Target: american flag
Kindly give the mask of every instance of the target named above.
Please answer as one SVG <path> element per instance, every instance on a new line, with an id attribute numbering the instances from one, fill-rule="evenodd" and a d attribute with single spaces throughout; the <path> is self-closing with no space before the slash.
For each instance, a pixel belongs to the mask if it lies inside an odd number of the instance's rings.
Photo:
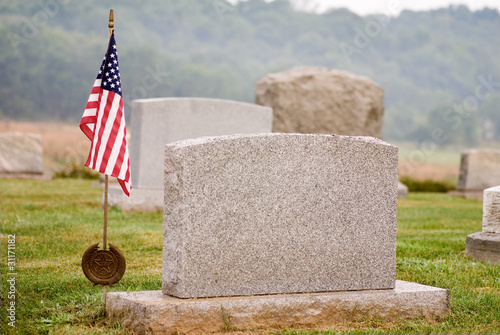
<path id="1" fill-rule="evenodd" d="M 89 155 L 85 166 L 107 175 L 117 178 L 125 194 L 129 197 L 131 186 L 129 157 L 126 136 L 126 129 L 117 51 L 114 31 L 110 38 L 108 48 L 93 87 L 80 123 L 80 128 L 92 142 Z"/>

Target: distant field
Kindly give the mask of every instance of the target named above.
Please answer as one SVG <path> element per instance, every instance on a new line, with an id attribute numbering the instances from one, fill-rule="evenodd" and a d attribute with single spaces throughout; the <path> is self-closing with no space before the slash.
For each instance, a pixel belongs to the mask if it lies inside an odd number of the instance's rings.
<path id="1" fill-rule="evenodd" d="M 78 123 L 70 124 L 51 122 L 43 122 L 37 123 L 13 121 L 0 121 L 0 133 L 16 131 L 41 134 L 44 150 L 45 168 L 49 173 L 60 169 L 70 163 L 85 162 L 89 148 L 89 141 L 79 129 Z M 435 180 L 445 180 L 455 183 L 458 179 L 461 149 L 430 147 L 420 147 L 414 143 L 409 142 L 401 143 L 395 143 L 391 143 L 399 148 L 399 176 L 410 176 L 415 179 L 420 180 L 430 179 Z"/>
<path id="2" fill-rule="evenodd" d="M 456 183 L 459 174 L 461 150 L 453 148 L 421 147 L 414 143 L 408 142 L 403 143 L 391 143 L 399 148 L 399 173 L 400 177 L 405 176 L 409 176 L 415 179 L 420 180 L 430 179 L 433 180 L 444 180 Z"/>

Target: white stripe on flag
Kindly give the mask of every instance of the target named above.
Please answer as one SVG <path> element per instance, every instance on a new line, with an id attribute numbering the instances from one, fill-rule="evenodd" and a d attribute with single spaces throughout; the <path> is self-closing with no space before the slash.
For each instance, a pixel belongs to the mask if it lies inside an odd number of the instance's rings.
<path id="1" fill-rule="evenodd" d="M 100 137 L 100 142 L 98 136 L 100 132 L 102 119 L 104 115 L 103 109 L 106 107 L 107 96 L 109 92 L 105 90 L 103 90 L 102 98 L 99 106 L 99 110 L 97 114 L 97 119 L 95 124 L 94 135 L 94 139 L 92 143 L 91 150 L 91 157 L 89 166 L 95 170 L 99 171 L 99 167 L 102 160 L 99 156 L 98 152 L 96 156 L 96 147 L 99 141 L 100 145 L 100 148 L 102 148 L 104 143 L 106 143 L 107 139 L 108 138 L 104 138 L 105 134 L 103 134 L 103 137 Z"/>
<path id="2" fill-rule="evenodd" d="M 109 109 L 108 117 L 104 126 L 103 132 L 101 137 L 99 150 L 95 159 L 96 167 L 97 170 L 100 170 L 100 166 L 102 162 L 109 139 L 113 124 L 116 118 L 116 114 L 120 104 L 117 104 L 117 97 L 120 98 L 119 95 L 114 94 L 114 98 L 111 106 Z M 99 134 L 103 115 L 106 115 L 105 110 L 108 106 L 107 101 L 110 91 L 104 90 L 103 91 L 100 107 L 98 113 L 98 119 L 96 125 L 96 130 L 95 134 Z M 103 172 L 109 174 L 111 174 L 107 172 Z"/>
<path id="3" fill-rule="evenodd" d="M 115 142 L 113 144 L 112 150 L 109 158 L 109 162 L 116 162 L 117 159 L 120 152 L 123 140 L 123 136 L 122 135 L 124 131 L 125 122 L 120 122 L 120 126 L 117 134 Z M 109 130 L 111 130 L 116 117 L 116 113 L 119 108 L 121 97 L 117 94 L 115 94 L 112 108 L 114 112 L 115 116 L 112 120 L 108 119 Z M 106 174 L 111 175 L 114 169 L 114 165 L 108 164 L 106 167 Z M 121 172 L 122 167 L 120 167 Z M 108 136 L 109 138 L 109 133 Z"/>

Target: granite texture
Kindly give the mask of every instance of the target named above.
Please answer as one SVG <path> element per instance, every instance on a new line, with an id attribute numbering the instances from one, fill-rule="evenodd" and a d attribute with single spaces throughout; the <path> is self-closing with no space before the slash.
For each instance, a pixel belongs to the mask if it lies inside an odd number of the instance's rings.
<path id="1" fill-rule="evenodd" d="M 485 189 L 500 185 L 500 150 L 486 149 L 469 149 L 462 152 L 459 178 L 457 186 L 457 191 L 462 192 L 469 192 L 474 191 L 479 192 Z"/>
<path id="2" fill-rule="evenodd" d="M 36 134 L 31 134 L 14 132 L 0 134 L 0 176 L 28 177 L 31 175 L 42 175 L 44 171 L 43 160 L 43 152 L 41 136 Z"/>
<path id="3" fill-rule="evenodd" d="M 278 134 L 274 133 L 200 138 L 173 143 L 165 146 L 165 194 L 163 260 L 163 293 L 181 298 L 368 289 L 389 289 L 395 286 L 395 261 L 398 149 L 373 137 L 350 137 L 330 135 Z"/>
<path id="4" fill-rule="evenodd" d="M 299 67 L 282 72 L 269 74 L 256 84 L 255 99 L 257 104 L 271 107 L 273 111 L 273 132 L 300 133 L 333 133 L 342 135 L 369 136 L 381 138 L 382 122 L 384 110 L 384 93 L 382 87 L 366 77 L 360 76 L 341 70 L 313 67 Z"/>
<path id="5" fill-rule="evenodd" d="M 163 166 L 163 157 L 165 144 L 185 139 L 207 136 L 214 136 L 244 133 L 263 133 L 271 131 L 272 112 L 271 108 L 236 101 L 202 98 L 159 98 L 153 99 L 134 100 L 132 103 L 131 120 L 130 159 L 133 188 L 158 189 L 163 190 L 164 173 Z"/>
<path id="6" fill-rule="evenodd" d="M 500 264 L 500 234 L 480 232 L 469 234 L 466 239 L 466 249 L 465 251 L 469 256 L 482 262 L 494 264 Z"/>
<path id="7" fill-rule="evenodd" d="M 500 234 L 500 186 L 497 186 L 484 190 L 483 203 L 483 211 L 482 232 L 487 233 L 495 233 Z"/>
<path id="8" fill-rule="evenodd" d="M 450 310 L 449 291 L 442 289 L 400 281 L 396 281 L 395 289 L 385 290 L 353 291 L 256 296 L 194 299 L 180 299 L 164 295 L 161 291 L 125 292 L 114 292 L 107 295 L 106 313 L 113 320 L 117 320 L 127 329 L 137 334 L 204 334 L 223 331 L 240 330 L 258 331 L 281 330 L 288 328 L 326 330 L 334 324 L 344 322 L 358 322 L 372 317 L 387 323 L 403 319 L 422 319 L 433 320 L 447 316 Z"/>

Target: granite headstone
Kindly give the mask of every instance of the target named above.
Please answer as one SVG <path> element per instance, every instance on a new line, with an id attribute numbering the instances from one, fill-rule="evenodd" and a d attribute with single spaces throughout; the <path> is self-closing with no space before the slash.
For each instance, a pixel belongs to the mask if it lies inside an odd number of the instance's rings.
<path id="1" fill-rule="evenodd" d="M 182 298 L 349 290 L 392 289 L 395 284 L 395 258 L 398 149 L 376 138 L 327 135 L 283 134 L 270 134 L 209 137 L 176 142 L 165 146 L 165 190 L 163 262 L 163 293 Z"/>

